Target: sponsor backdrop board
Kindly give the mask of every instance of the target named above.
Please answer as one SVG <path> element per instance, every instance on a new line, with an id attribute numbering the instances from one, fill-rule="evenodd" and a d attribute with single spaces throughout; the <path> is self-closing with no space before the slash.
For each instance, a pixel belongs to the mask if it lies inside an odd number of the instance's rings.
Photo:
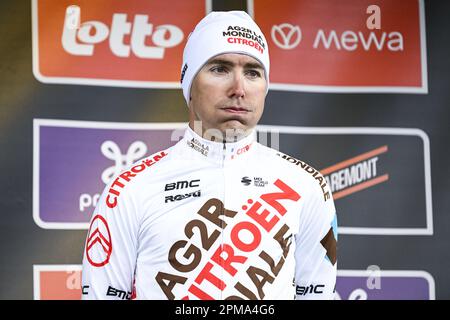
<path id="1" fill-rule="evenodd" d="M 125 169 L 140 159 L 170 146 L 175 143 L 184 131 L 185 124 L 137 124 L 47 120 L 43 119 L 34 119 L 34 188 L 33 192 L 34 204 L 33 216 L 36 223 L 43 228 L 56 229 L 87 229 L 94 209 L 100 194 L 108 183 Z M 68 189 L 67 179 L 74 181 Z"/>
<path id="2" fill-rule="evenodd" d="M 147 155 L 173 144 L 178 140 L 189 117 L 179 85 L 182 50 L 191 29 L 199 19 L 212 10 L 245 9 L 261 26 L 267 38 L 272 61 L 271 85 L 258 131 L 258 140 L 293 157 L 287 160 L 304 167 L 320 170 L 334 194 L 339 223 L 337 299 L 450 299 L 448 226 L 450 222 L 449 120 L 450 46 L 448 39 L 450 2 L 415 0 L 374 2 L 353 0 L 283 1 L 204 1 L 89 1 L 31 0 L 2 2 L 0 13 L 0 71 L 0 122 L 2 155 L 0 163 L 4 173 L 0 189 L 2 211 L 0 248 L 3 259 L 0 265 L 1 299 L 79 299 L 82 292 L 80 266 L 93 207 L 108 180 L 124 167 Z M 129 293 L 108 287 L 110 294 L 121 299 L 129 298 Z"/>
<path id="3" fill-rule="evenodd" d="M 382 270 L 369 268 L 368 270 L 339 270 L 338 275 L 336 289 L 337 294 L 335 299 L 356 300 L 426 300 L 435 299 L 435 285 L 433 277 L 428 272 L 417 270 Z M 82 292 L 89 289 L 82 286 L 81 279 L 82 265 L 33 265 L 34 300 L 76 300 L 81 298 Z M 116 289 L 111 286 L 105 289 L 108 295 L 118 297 L 122 299 L 127 298 L 127 293 Z"/>
<path id="4" fill-rule="evenodd" d="M 418 129 L 386 128 L 322 128 L 271 126 L 258 126 L 260 142 L 284 152 L 303 161 L 303 150 L 309 150 L 318 145 L 331 151 L 337 159 L 331 163 L 323 163 L 321 159 L 309 156 L 309 161 L 318 165 L 333 193 L 339 215 L 340 234 L 432 234 L 432 214 L 429 139 L 425 132 Z M 99 191 L 124 169 L 138 160 L 171 146 L 182 136 L 186 125 L 182 123 L 155 123 L 141 124 L 34 119 L 34 220 L 41 228 L 58 229 L 87 229 L 91 215 L 99 196 Z M 71 184 L 71 188 L 67 188 L 67 179 L 80 182 Z M 412 199 L 407 196 L 412 192 L 417 196 Z M 368 202 L 373 203 L 369 208 L 363 205 Z M 387 201 L 375 201 L 375 199 L 386 199 Z"/>
<path id="5" fill-rule="evenodd" d="M 272 88 L 283 90 L 334 92 L 394 92 L 427 93 L 427 76 L 424 4 L 422 0 L 410 0 L 399 2 L 389 0 L 374 2 L 367 0 L 354 0 L 332 1 L 326 0 L 310 1 L 306 0 L 294 1 L 284 0 L 275 2 L 267 0 L 248 0 L 249 10 L 266 35 L 271 49 L 272 68 L 271 72 Z"/>
<path id="6" fill-rule="evenodd" d="M 142 87 L 178 87 L 180 58 L 189 33 L 198 20 L 211 10 L 211 0 L 177 1 L 144 1 L 134 0 L 125 2 L 118 0 L 100 0 L 92 1 L 84 0 L 68 1 L 52 0 L 32 0 L 33 38 L 33 71 L 38 80 L 48 83 L 62 83 Z"/>
<path id="7" fill-rule="evenodd" d="M 340 234 L 406 235 L 433 235 L 433 223 L 429 138 L 423 130 L 411 128 L 346 128 L 314 127 L 260 126 L 260 130 L 279 132 L 279 149 L 302 161 L 306 156 L 324 176 L 332 192 L 339 215 Z M 318 159 L 314 154 L 308 154 L 307 150 L 312 150 L 317 146 L 330 151 L 327 160 L 320 155 Z"/>

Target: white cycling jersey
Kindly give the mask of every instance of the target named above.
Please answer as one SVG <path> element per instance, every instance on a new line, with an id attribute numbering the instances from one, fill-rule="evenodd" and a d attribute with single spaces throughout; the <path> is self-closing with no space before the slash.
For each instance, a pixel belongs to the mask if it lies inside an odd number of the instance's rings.
<path id="1" fill-rule="evenodd" d="M 255 133 L 235 143 L 221 143 L 204 140 L 188 127 L 184 136 L 176 145 L 138 162 L 115 178 L 105 189 L 92 216 L 83 259 L 82 282 L 82 299 L 330 299 L 334 297 L 336 277 L 336 250 L 337 228 L 335 209 L 330 189 L 319 172 L 305 163 L 255 142 Z"/>

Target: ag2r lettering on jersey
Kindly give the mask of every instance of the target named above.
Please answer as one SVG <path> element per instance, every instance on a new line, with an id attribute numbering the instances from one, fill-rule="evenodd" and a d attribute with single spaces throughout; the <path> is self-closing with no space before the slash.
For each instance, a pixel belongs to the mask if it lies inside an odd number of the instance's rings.
<path id="1" fill-rule="evenodd" d="M 236 224 L 225 222 L 225 216 L 234 220 L 239 211 L 225 209 L 224 204 L 218 199 L 214 198 L 207 200 L 197 213 L 200 217 L 187 223 L 185 229 L 185 234 L 188 240 L 180 240 L 174 243 L 169 251 L 168 259 L 171 266 L 181 274 L 191 272 L 195 274 L 186 275 L 158 272 L 156 280 L 162 290 L 168 299 L 175 299 L 174 288 L 180 285 L 184 285 L 189 277 L 195 279 L 186 290 L 186 295 L 181 298 L 187 300 L 194 297 L 204 300 L 213 300 L 211 294 L 205 287 L 205 281 L 211 284 L 218 290 L 223 291 L 228 286 L 234 285 L 236 294 L 230 296 L 225 299 L 264 299 L 264 286 L 268 283 L 273 283 L 283 266 L 289 251 L 292 238 L 288 225 L 282 223 L 272 240 L 279 244 L 283 254 L 277 262 L 263 248 L 257 257 L 245 271 L 241 267 L 248 259 L 246 253 L 253 252 L 258 249 L 264 236 L 268 235 L 276 226 L 281 224 L 280 220 L 288 211 L 281 201 L 292 201 L 297 202 L 301 198 L 299 194 L 278 178 L 273 185 L 278 188 L 277 192 L 262 194 L 256 202 L 250 199 L 242 207 L 241 219 Z M 221 273 L 219 267 L 231 276 L 235 276 L 237 272 L 246 272 L 251 286 L 239 282 L 231 284 L 225 282 L 216 275 Z M 231 228 L 230 233 L 231 242 L 221 244 L 213 253 L 211 249 L 227 226 Z M 209 260 L 197 274 L 196 269 L 202 260 L 202 249 L 211 254 Z M 201 248 L 188 241 L 193 237 L 195 228 L 200 232 Z M 251 241 L 242 239 L 240 233 L 245 230 L 251 237 Z M 205 219 L 214 224 L 216 228 L 210 231 L 205 223 Z M 186 261 L 180 261 L 180 256 L 185 257 Z M 265 269 L 259 268 L 266 265 Z"/>

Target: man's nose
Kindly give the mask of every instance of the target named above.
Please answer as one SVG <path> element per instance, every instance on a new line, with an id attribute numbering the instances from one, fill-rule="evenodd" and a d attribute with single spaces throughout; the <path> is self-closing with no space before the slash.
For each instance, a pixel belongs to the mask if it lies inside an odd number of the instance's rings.
<path id="1" fill-rule="evenodd" d="M 245 95 L 245 83 L 243 75 L 239 74 L 234 74 L 232 79 L 232 83 L 230 84 L 229 95 L 230 97 L 239 98 L 243 98 Z"/>

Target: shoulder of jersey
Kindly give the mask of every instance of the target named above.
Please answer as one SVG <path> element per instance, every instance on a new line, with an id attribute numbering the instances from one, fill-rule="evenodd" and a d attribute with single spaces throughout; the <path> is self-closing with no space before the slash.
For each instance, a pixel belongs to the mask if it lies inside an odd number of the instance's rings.
<path id="1" fill-rule="evenodd" d="M 324 199 L 327 200 L 331 195 L 326 180 L 320 172 L 320 171 L 303 161 L 286 154 L 277 150 L 261 145 L 261 152 L 274 162 L 274 165 L 280 166 L 294 176 L 298 174 L 298 176 L 305 180 L 323 193 Z"/>
<path id="2" fill-rule="evenodd" d="M 300 175 L 310 175 L 313 170 L 319 174 L 320 172 L 305 162 L 275 149 L 260 144 L 260 154 L 272 163 L 279 166 L 282 166 L 282 168 L 291 172 L 294 174 L 298 173 Z"/>
<path id="3" fill-rule="evenodd" d="M 149 181 L 148 174 L 158 172 L 160 168 L 161 163 L 165 162 L 170 153 L 170 148 L 165 150 L 155 153 L 148 157 L 142 159 L 136 162 L 111 179 L 108 185 L 106 186 L 102 197 L 109 208 L 115 208 L 118 204 L 123 202 L 128 197 L 136 195 L 136 190 L 146 190 L 142 186 L 142 182 Z"/>
<path id="4" fill-rule="evenodd" d="M 141 159 L 136 162 L 132 165 L 128 167 L 119 174 L 116 178 L 120 178 L 123 183 L 129 184 L 129 187 L 139 184 L 140 181 L 145 181 L 149 179 L 149 177 L 154 177 L 158 176 L 165 164 L 170 157 L 173 146 L 168 148 L 161 151 L 156 152 L 149 156 Z"/>

